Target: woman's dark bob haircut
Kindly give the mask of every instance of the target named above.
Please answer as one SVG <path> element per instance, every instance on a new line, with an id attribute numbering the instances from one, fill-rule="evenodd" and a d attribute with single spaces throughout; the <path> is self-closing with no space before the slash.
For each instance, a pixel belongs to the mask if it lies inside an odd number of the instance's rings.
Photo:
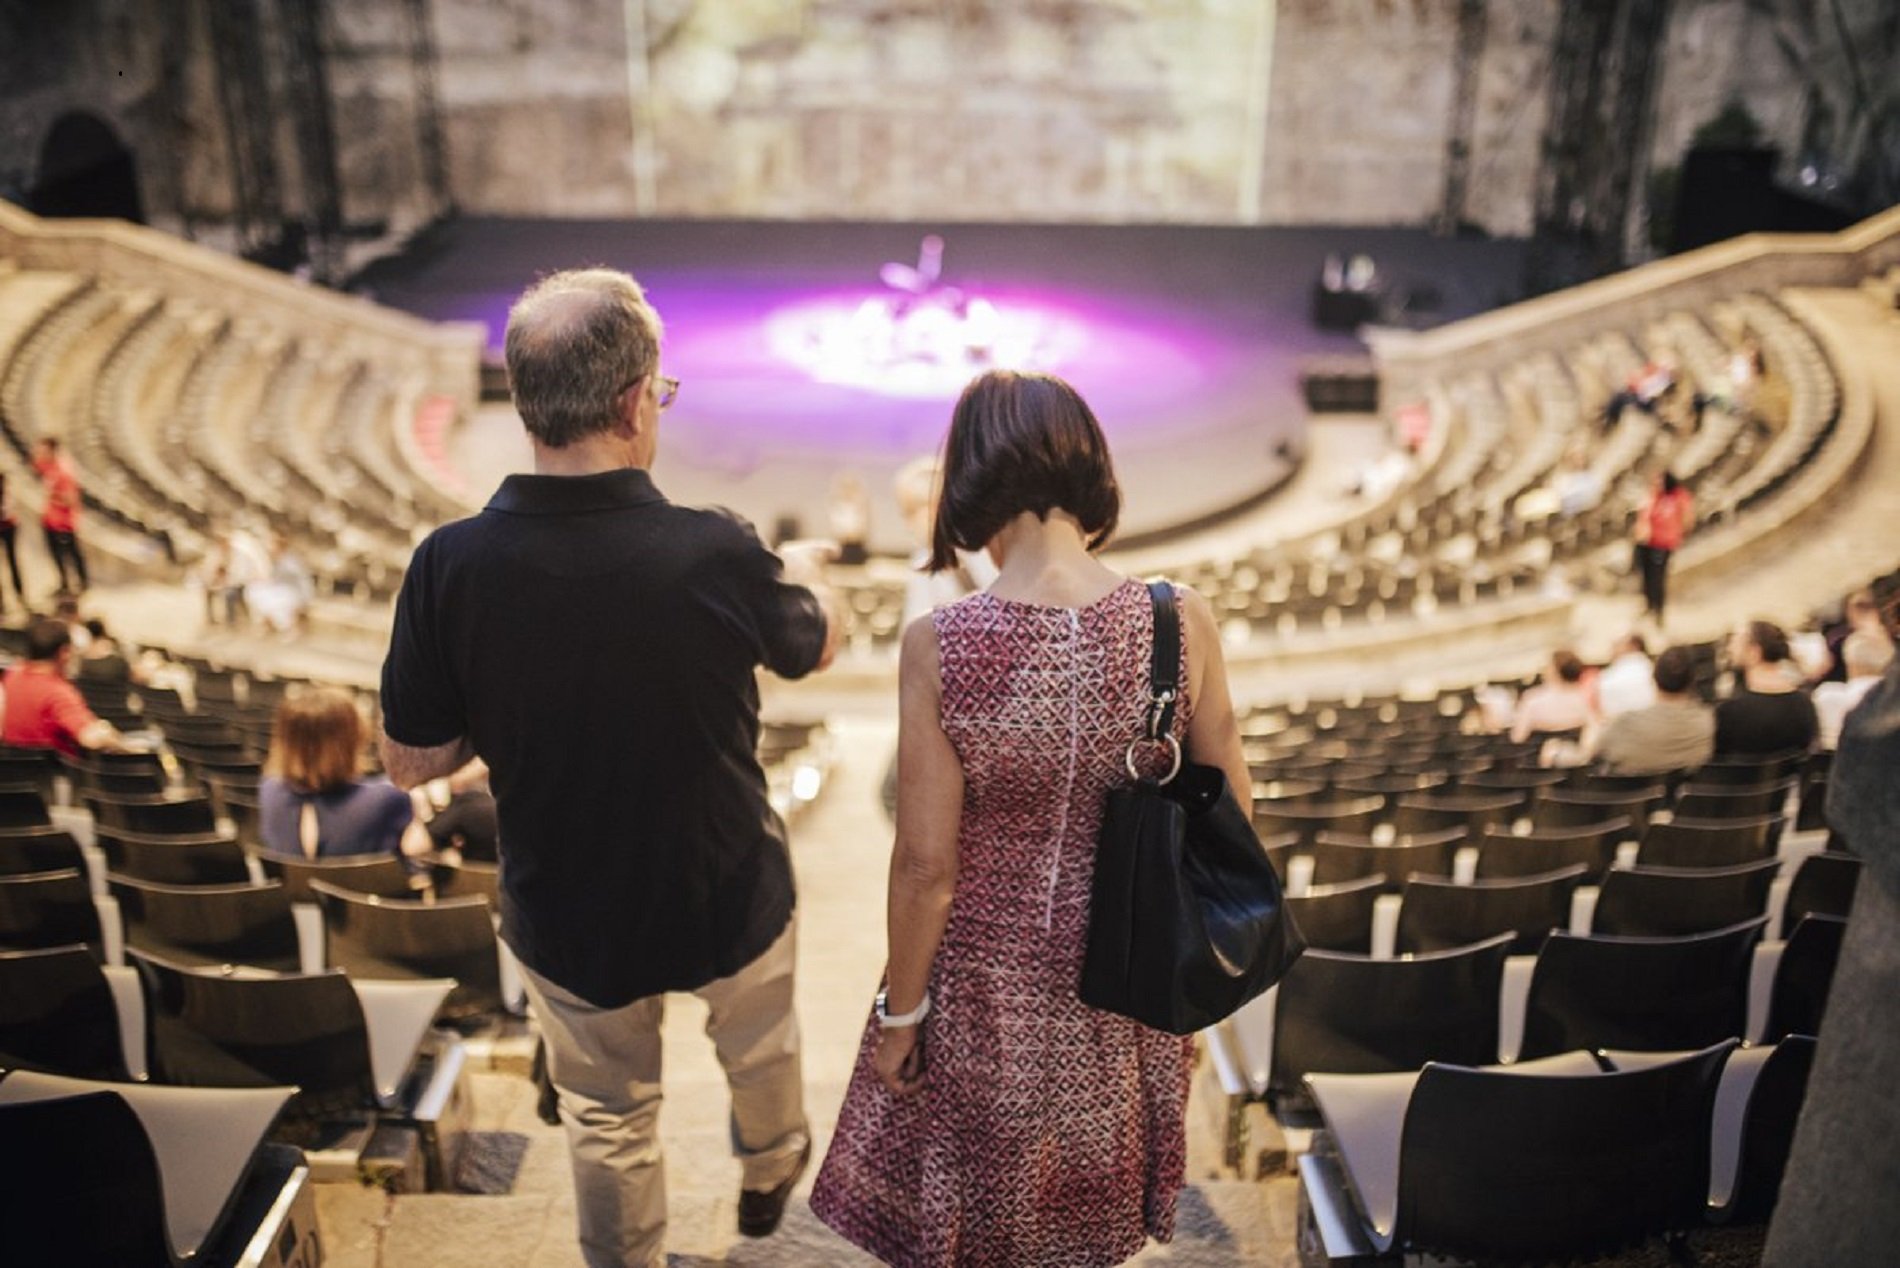
<path id="1" fill-rule="evenodd" d="M 965 388 L 955 408 L 946 440 L 929 572 L 955 569 L 957 551 L 981 551 L 1006 524 L 1027 510 L 1045 520 L 1053 510 L 1064 510 L 1078 521 L 1091 551 L 1106 543 L 1118 523 L 1121 499 L 1105 437 L 1092 411 L 1070 385 L 1055 376 L 997 370 L 980 375 Z"/>

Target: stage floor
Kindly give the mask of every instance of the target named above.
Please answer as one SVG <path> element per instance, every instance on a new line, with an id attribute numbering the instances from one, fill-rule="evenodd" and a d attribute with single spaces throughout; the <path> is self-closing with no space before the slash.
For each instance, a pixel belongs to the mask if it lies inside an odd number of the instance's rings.
<path id="1" fill-rule="evenodd" d="M 871 547 L 900 553 L 909 549 L 889 486 L 902 463 L 939 447 L 957 391 L 988 364 L 1049 370 L 1071 380 L 1095 408 L 1111 441 L 1125 493 L 1124 536 L 1164 534 L 1256 502 L 1283 481 L 1303 450 L 1306 415 L 1297 380 L 1304 359 L 1363 351 L 1357 338 L 1317 330 L 1308 319 L 1311 290 L 1327 253 L 1369 253 L 1392 292 L 1436 291 L 1439 320 L 1468 315 L 1513 297 L 1523 244 L 1433 237 L 1420 231 L 1129 226 L 1032 226 L 747 222 L 606 222 L 463 218 L 436 227 L 356 280 L 380 301 L 430 318 L 484 321 L 497 356 L 509 302 L 538 274 L 598 263 L 626 269 L 640 279 L 668 325 L 663 365 L 685 385 L 662 430 L 657 480 L 676 501 L 731 505 L 765 529 L 791 516 L 811 535 L 827 532 L 826 497 L 841 472 L 858 472 L 872 495 Z M 920 239 L 935 231 L 945 240 L 938 284 L 917 298 L 880 280 L 882 266 L 918 262 Z M 526 450 L 482 445 L 463 458 L 472 486 L 481 489 L 525 462 Z"/>

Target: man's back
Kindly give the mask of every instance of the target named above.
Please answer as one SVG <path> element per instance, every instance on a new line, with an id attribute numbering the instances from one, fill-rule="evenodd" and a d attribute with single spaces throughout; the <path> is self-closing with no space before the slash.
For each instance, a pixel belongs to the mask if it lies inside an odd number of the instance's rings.
<path id="1" fill-rule="evenodd" d="M 491 768 L 502 845 L 504 934 L 529 967 L 603 1007 L 702 983 L 748 964 L 782 931 L 792 908 L 791 872 L 781 823 L 769 807 L 757 757 L 757 666 L 795 677 L 815 667 L 823 651 L 825 626 L 814 596 L 781 580 L 778 564 L 741 520 L 666 503 L 644 471 L 622 470 L 594 476 L 511 476 L 481 515 L 441 528 L 418 548 L 405 584 L 383 685 L 387 732 L 400 743 L 430 747 L 466 735 Z"/>

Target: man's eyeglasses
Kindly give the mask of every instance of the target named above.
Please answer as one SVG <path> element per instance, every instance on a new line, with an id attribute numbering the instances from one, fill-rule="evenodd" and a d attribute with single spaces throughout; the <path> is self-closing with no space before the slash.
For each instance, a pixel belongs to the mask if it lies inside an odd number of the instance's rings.
<path id="1" fill-rule="evenodd" d="M 672 376 L 657 376 L 656 380 L 658 387 L 657 406 L 661 411 L 669 408 L 677 399 L 681 386 L 681 380 Z M 623 386 L 619 391 L 623 393 L 637 386 L 642 381 L 637 379 Z"/>

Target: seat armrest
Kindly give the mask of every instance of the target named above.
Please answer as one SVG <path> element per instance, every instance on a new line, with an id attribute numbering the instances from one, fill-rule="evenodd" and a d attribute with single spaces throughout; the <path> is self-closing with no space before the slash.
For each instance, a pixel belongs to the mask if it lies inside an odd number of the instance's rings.
<path id="1" fill-rule="evenodd" d="M 1395 894 L 1382 894 L 1375 900 L 1370 944 L 1371 958 L 1381 960 L 1390 960 L 1395 956 L 1396 934 L 1403 897 Z"/>

